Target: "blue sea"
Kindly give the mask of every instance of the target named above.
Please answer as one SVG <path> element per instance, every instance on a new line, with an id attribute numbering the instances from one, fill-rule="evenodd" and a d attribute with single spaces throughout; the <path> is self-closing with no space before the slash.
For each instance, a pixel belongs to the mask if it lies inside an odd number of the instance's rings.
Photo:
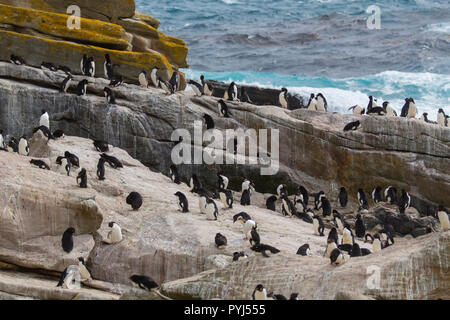
<path id="1" fill-rule="evenodd" d="M 184 70 L 189 78 L 198 78 L 201 73 L 208 79 L 236 82 L 274 88 L 287 87 L 289 91 L 306 95 L 321 92 L 325 95 L 332 111 L 346 113 L 348 108 L 356 104 L 367 106 L 369 94 L 375 96 L 380 104 L 387 100 L 399 112 L 406 97 L 414 97 L 420 113 L 428 111 L 430 119 L 436 119 L 437 108 L 442 108 L 450 114 L 450 5 L 448 0 L 427 1 L 423 0 L 381 0 L 377 1 L 355 0 L 186 0 L 169 1 L 157 0 L 136 0 L 137 10 L 150 14 L 161 21 L 160 31 L 184 39 L 189 49 L 188 61 L 190 69 Z M 376 12 L 365 12 L 373 4 L 379 8 L 380 29 L 369 29 L 367 20 Z"/>

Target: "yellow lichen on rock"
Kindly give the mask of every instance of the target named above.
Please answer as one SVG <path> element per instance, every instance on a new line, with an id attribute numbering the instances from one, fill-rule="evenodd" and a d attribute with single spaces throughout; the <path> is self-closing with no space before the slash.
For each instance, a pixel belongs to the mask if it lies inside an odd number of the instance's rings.
<path id="1" fill-rule="evenodd" d="M 0 23 L 12 25 L 17 27 L 28 28 L 35 30 L 42 34 L 65 39 L 103 46 L 114 49 L 124 50 L 131 49 L 131 38 L 121 26 L 97 20 L 80 18 L 80 29 L 70 29 L 67 27 L 68 15 L 52 13 L 33 9 L 29 9 L 4 5 L 0 5 Z"/>
<path id="2" fill-rule="evenodd" d="M 153 17 L 148 14 L 143 13 L 136 11 L 135 14 L 134 18 L 137 19 L 141 20 L 145 22 L 151 26 L 157 29 L 158 29 L 160 25 L 160 21 L 157 19 Z"/>
<path id="3" fill-rule="evenodd" d="M 8 61 L 11 54 L 20 54 L 25 60 L 28 65 L 38 67 L 44 61 L 52 62 L 57 65 L 63 65 L 71 68 L 74 73 L 80 73 L 79 68 L 80 61 L 83 54 L 92 55 L 99 66 L 103 64 L 105 54 L 110 54 L 113 63 L 120 64 L 120 73 L 125 79 L 136 81 L 138 75 L 141 70 L 149 70 L 155 66 L 160 68 L 160 76 L 165 79 L 169 79 L 172 73 L 172 68 L 166 57 L 158 53 L 143 53 L 127 51 L 122 51 L 107 49 L 95 46 L 79 44 L 67 41 L 56 40 L 35 36 L 27 35 L 9 31 L 0 30 L 0 46 L 8 49 L 0 51 L 0 60 L 4 60 Z M 100 77 L 104 76 L 101 72 Z"/>

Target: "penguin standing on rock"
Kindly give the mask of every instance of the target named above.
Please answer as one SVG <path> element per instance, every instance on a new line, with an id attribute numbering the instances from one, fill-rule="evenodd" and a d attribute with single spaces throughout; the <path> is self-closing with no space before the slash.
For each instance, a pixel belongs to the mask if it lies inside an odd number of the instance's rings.
<path id="1" fill-rule="evenodd" d="M 69 89 L 71 81 L 74 79 L 72 75 L 69 74 L 63 81 L 61 84 L 60 89 L 61 92 L 67 93 L 68 88 Z"/>
<path id="2" fill-rule="evenodd" d="M 171 83 L 159 77 L 158 80 L 158 82 L 161 87 L 165 92 L 166 95 L 170 95 L 175 93 L 175 90 Z"/>
<path id="3" fill-rule="evenodd" d="M 443 232 L 444 231 L 450 230 L 450 223 L 448 214 L 445 209 L 442 205 L 439 205 L 437 215 Z"/>
<path id="4" fill-rule="evenodd" d="M 277 195 L 278 195 L 280 199 L 281 197 L 282 199 L 283 195 L 286 195 L 287 197 L 288 193 L 286 185 L 282 184 L 280 184 L 277 188 Z"/>
<path id="5" fill-rule="evenodd" d="M 79 185 L 80 188 L 87 188 L 87 174 L 86 169 L 82 168 L 77 177 L 76 180 Z"/>
<path id="6" fill-rule="evenodd" d="M 100 181 L 106 180 L 105 179 L 105 165 L 106 160 L 102 158 L 100 158 L 97 165 L 97 176 Z"/>
<path id="7" fill-rule="evenodd" d="M 326 217 L 331 215 L 331 205 L 329 200 L 324 196 L 320 198 L 320 202 L 321 204 L 319 209 L 322 209 L 322 214 L 325 218 Z"/>
<path id="8" fill-rule="evenodd" d="M 345 208 L 347 206 L 348 200 L 348 195 L 346 190 L 345 187 L 341 187 L 340 190 L 340 192 L 338 198 L 340 204 L 342 208 Z"/>
<path id="9" fill-rule="evenodd" d="M 220 172 L 217 174 L 218 178 L 218 183 L 219 189 L 227 189 L 229 181 L 229 179 L 221 172 Z"/>
<path id="10" fill-rule="evenodd" d="M 250 231 L 249 230 L 247 234 L 247 238 L 249 241 L 251 246 L 257 245 L 260 244 L 260 237 L 256 229 L 256 226 L 254 226 Z"/>
<path id="11" fill-rule="evenodd" d="M 310 110 L 316 111 L 317 110 L 316 107 L 317 101 L 313 92 L 310 96 L 310 98 L 307 104 L 307 109 Z"/>
<path id="12" fill-rule="evenodd" d="M 39 122 L 39 126 L 44 126 L 48 128 L 49 130 L 50 126 L 49 121 L 49 117 L 48 112 L 44 109 L 42 109 L 41 112 L 41 114 Z"/>
<path id="13" fill-rule="evenodd" d="M 71 165 L 70 161 L 66 158 L 64 157 L 58 156 L 55 162 L 61 166 L 60 172 L 63 174 L 67 174 L 67 176 L 70 176 Z"/>
<path id="14" fill-rule="evenodd" d="M 115 96 L 113 92 L 110 88 L 106 87 L 104 89 L 104 93 L 106 100 L 108 104 L 116 104 Z"/>
<path id="15" fill-rule="evenodd" d="M 27 140 L 27 136 L 25 135 L 23 135 L 20 140 L 18 146 L 18 152 L 19 154 L 24 156 L 28 156 L 29 152 L 28 142 Z"/>
<path id="16" fill-rule="evenodd" d="M 208 114 L 204 114 L 203 117 L 207 130 L 215 128 L 214 127 L 214 122 L 213 118 L 209 115 Z"/>
<path id="17" fill-rule="evenodd" d="M 95 64 L 94 59 L 93 57 L 89 57 L 84 65 L 84 74 L 89 77 L 95 77 Z"/>
<path id="18" fill-rule="evenodd" d="M 277 197 L 275 196 L 270 196 L 266 201 L 266 208 L 269 210 L 276 211 L 275 204 L 276 200 L 277 202 Z"/>
<path id="19" fill-rule="evenodd" d="M 225 118 L 230 118 L 230 115 L 228 107 L 224 101 L 225 100 L 220 99 L 218 103 L 218 105 L 219 115 Z"/>
<path id="20" fill-rule="evenodd" d="M 345 260 L 344 261 L 344 257 L 341 251 L 337 248 L 333 250 L 330 255 L 330 260 L 332 265 L 338 265 L 342 264 Z"/>
<path id="21" fill-rule="evenodd" d="M 235 82 L 231 82 L 227 90 L 227 96 L 228 96 L 227 100 L 231 101 L 235 101 L 238 100 L 238 88 Z"/>
<path id="22" fill-rule="evenodd" d="M 205 80 L 203 75 L 200 76 L 200 81 L 203 87 L 204 93 L 206 95 L 211 96 L 213 92 L 212 93 L 213 89 L 213 88 L 209 86 L 209 85 Z"/>
<path id="23" fill-rule="evenodd" d="M 381 194 L 382 188 L 378 186 L 378 187 L 375 188 L 372 193 L 372 198 L 374 202 L 374 203 L 378 203 L 382 201 L 382 196 Z"/>
<path id="24" fill-rule="evenodd" d="M 132 191 L 126 198 L 126 203 L 132 206 L 133 210 L 136 211 L 142 206 L 143 200 L 141 195 L 137 192 Z"/>
<path id="25" fill-rule="evenodd" d="M 87 62 L 88 58 L 86 54 L 83 54 L 83 56 L 80 62 L 80 68 L 82 75 L 86 75 L 85 70 L 85 66 Z"/>
<path id="26" fill-rule="evenodd" d="M 81 278 L 81 281 L 88 281 L 92 280 L 91 274 L 89 270 L 86 266 L 85 261 L 83 257 L 79 257 L 78 260 L 79 261 L 78 266 Z"/>
<path id="27" fill-rule="evenodd" d="M 111 222 L 107 225 L 111 228 L 111 230 L 107 235 L 108 243 L 111 244 L 117 243 L 122 241 L 123 237 L 122 233 L 121 228 L 116 222 Z"/>
<path id="28" fill-rule="evenodd" d="M 314 195 L 314 198 L 315 210 L 319 210 L 319 206 L 321 203 L 321 197 L 325 197 L 325 195 L 324 191 L 319 191 L 318 193 Z"/>
<path id="29" fill-rule="evenodd" d="M 63 233 L 61 242 L 63 250 L 67 253 L 70 253 L 73 249 L 74 245 L 73 236 L 75 232 L 75 229 L 71 227 L 70 227 Z"/>
<path id="30" fill-rule="evenodd" d="M 313 219 L 313 226 L 314 234 L 320 236 L 324 236 L 324 228 L 325 230 L 324 224 L 322 220 L 319 216 L 315 215 Z"/>
<path id="31" fill-rule="evenodd" d="M 79 158 L 74 154 L 70 153 L 69 151 L 65 151 L 64 156 L 66 158 L 70 161 L 71 165 L 76 166 L 74 167 L 78 167 L 80 166 L 79 162 Z"/>
<path id="32" fill-rule="evenodd" d="M 327 239 L 327 246 L 326 248 L 323 256 L 327 258 L 330 258 L 331 254 L 333 251 L 333 250 L 337 248 L 337 246 L 333 239 Z"/>
<path id="33" fill-rule="evenodd" d="M 247 93 L 245 89 L 245 87 L 241 87 L 241 94 L 240 101 L 243 102 L 253 104 L 253 103 Z"/>
<path id="34" fill-rule="evenodd" d="M 146 71 L 144 71 L 144 70 L 140 72 L 138 78 L 140 86 L 147 88 L 148 87 L 148 83 Z"/>
<path id="35" fill-rule="evenodd" d="M 94 140 L 93 143 L 95 148 L 98 152 L 102 152 L 102 153 L 110 151 L 109 150 L 109 146 L 108 142 L 101 140 Z"/>
<path id="36" fill-rule="evenodd" d="M 416 106 L 413 98 L 406 98 L 405 101 L 405 103 L 402 109 L 401 113 L 401 117 L 414 118 L 416 117 L 417 113 L 417 108 Z"/>
<path id="37" fill-rule="evenodd" d="M 110 80 L 112 79 L 114 75 L 114 71 L 113 68 L 118 65 L 113 64 L 110 58 L 110 56 L 109 54 L 105 54 L 104 71 L 104 73 L 107 79 Z"/>
<path id="38" fill-rule="evenodd" d="M 83 79 L 85 80 L 80 81 L 77 86 L 77 94 L 78 96 L 82 96 L 86 95 L 87 91 L 88 80 L 87 79 Z"/>
<path id="39" fill-rule="evenodd" d="M 188 201 L 186 197 L 182 192 L 179 191 L 174 194 L 176 196 L 177 196 L 179 201 L 178 202 L 180 209 L 183 213 L 189 212 L 188 203 Z"/>
<path id="40" fill-rule="evenodd" d="M 204 90 L 203 86 L 199 83 L 193 80 L 188 80 L 188 83 L 192 89 L 194 91 L 195 95 L 200 97 L 204 95 Z"/>
<path id="41" fill-rule="evenodd" d="M 305 206 L 306 207 L 308 206 L 309 202 L 309 196 L 308 192 L 304 186 L 299 186 L 298 190 L 300 197 L 300 199 L 302 199 Z"/>
<path id="42" fill-rule="evenodd" d="M 74 278 L 75 277 L 79 274 L 80 274 L 79 266 L 75 265 L 71 265 L 64 269 L 64 270 L 61 276 L 57 285 L 57 287 L 60 287 L 64 289 L 72 289 L 71 285 Z"/>
<path id="43" fill-rule="evenodd" d="M 177 167 L 176 166 L 172 164 L 169 169 L 170 171 L 170 177 L 173 183 L 179 184 L 181 183 Z"/>
<path id="44" fill-rule="evenodd" d="M 386 116 L 391 117 L 397 116 L 397 112 L 391 107 L 388 101 L 384 101 L 382 105 L 385 112 Z"/>
<path id="45" fill-rule="evenodd" d="M 399 209 L 400 213 L 405 213 L 406 209 L 410 207 L 411 203 L 411 198 L 409 194 L 409 193 L 404 190 L 402 190 L 402 194 L 399 200 L 398 206 L 399 204 Z"/>
<path id="46" fill-rule="evenodd" d="M 170 78 L 169 82 L 172 87 L 174 92 L 179 90 L 180 81 L 180 77 L 178 71 L 173 71 L 171 79 Z"/>
<path id="47" fill-rule="evenodd" d="M 444 127 L 446 126 L 446 115 L 443 109 L 441 107 L 438 111 L 437 118 L 437 122 L 439 126 Z"/>
<path id="48" fill-rule="evenodd" d="M 388 186 L 385 190 L 384 194 L 386 201 L 387 202 L 392 205 L 396 203 L 397 201 L 397 189 L 391 186 Z"/>
<path id="49" fill-rule="evenodd" d="M 366 195 L 362 189 L 360 188 L 359 187 L 357 194 L 357 196 L 359 204 L 362 208 L 367 209 L 369 208 L 368 204 L 368 200 Z"/>
<path id="50" fill-rule="evenodd" d="M 330 231 L 328 237 L 327 241 L 328 240 L 330 239 L 333 240 L 336 244 L 337 246 L 338 242 L 338 235 L 337 230 L 334 226 Z"/>
<path id="51" fill-rule="evenodd" d="M 345 222 L 337 210 L 333 210 L 333 220 L 337 228 L 342 235 L 345 226 Z"/>
<path id="52" fill-rule="evenodd" d="M 288 101 L 287 94 L 288 90 L 286 88 L 282 88 L 281 91 L 281 93 L 279 95 L 279 102 L 283 109 L 288 109 Z"/>
<path id="53" fill-rule="evenodd" d="M 325 98 L 322 94 L 323 93 L 318 93 L 315 98 L 316 100 L 316 110 L 318 111 L 327 112 L 327 102 Z"/>
<path id="54" fill-rule="evenodd" d="M 158 88 L 159 86 L 159 82 L 158 78 L 159 78 L 157 73 L 159 69 L 160 68 L 156 66 L 151 70 L 150 75 L 150 79 L 154 87 Z"/>
<path id="55" fill-rule="evenodd" d="M 218 213 L 218 209 L 216 204 L 215 201 L 207 197 L 206 200 L 205 211 L 206 217 L 207 215 L 207 220 L 217 220 Z"/>
<path id="56" fill-rule="evenodd" d="M 262 284 L 258 284 L 252 294 L 252 300 L 268 300 L 267 296 L 267 292 L 263 285 Z"/>
<path id="57" fill-rule="evenodd" d="M 199 180 L 196 174 L 191 175 L 190 184 L 191 189 L 190 192 L 195 193 L 197 193 L 201 188 L 202 190 L 202 185 Z"/>
<path id="58" fill-rule="evenodd" d="M 233 209 L 232 208 L 234 207 L 232 206 L 234 201 L 232 191 L 228 189 L 224 189 L 222 188 L 220 189 L 219 190 L 219 196 L 221 201 L 225 208 Z"/>
<path id="59" fill-rule="evenodd" d="M 295 207 L 294 206 L 288 197 L 286 193 L 281 193 L 281 197 L 282 201 L 281 210 L 284 216 L 288 216 L 293 217 L 291 216 L 296 215 Z"/>
<path id="60" fill-rule="evenodd" d="M 355 232 L 357 237 L 362 238 L 365 236 L 366 229 L 364 223 L 362 219 L 361 214 L 358 213 L 356 218 L 355 227 Z"/>
<path id="61" fill-rule="evenodd" d="M 352 110 L 352 113 L 356 115 L 363 115 L 365 113 L 365 109 L 359 105 L 354 105 L 356 106 L 353 106 L 348 109 L 349 111 Z"/>

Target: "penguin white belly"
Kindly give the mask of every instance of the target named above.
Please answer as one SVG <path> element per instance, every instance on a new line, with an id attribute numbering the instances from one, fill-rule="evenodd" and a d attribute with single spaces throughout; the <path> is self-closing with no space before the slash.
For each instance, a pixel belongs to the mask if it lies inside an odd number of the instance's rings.
<path id="1" fill-rule="evenodd" d="M 319 111 L 325 112 L 326 111 L 324 102 L 322 98 L 320 96 L 317 100 L 316 106 L 316 110 Z"/>
<path id="2" fill-rule="evenodd" d="M 190 86 L 194 92 L 196 96 L 200 96 L 202 95 L 200 91 L 196 85 L 194 85 L 190 84 Z"/>
<path id="3" fill-rule="evenodd" d="M 66 158 L 63 158 L 61 161 L 61 165 L 59 169 L 59 171 L 62 175 L 63 174 L 67 175 L 66 167 L 68 163 Z"/>
<path id="4" fill-rule="evenodd" d="M 415 104 L 414 103 L 410 103 L 409 106 L 408 113 L 408 117 L 413 118 L 415 118 L 417 114 L 417 109 Z"/>
<path id="5" fill-rule="evenodd" d="M 49 117 L 47 113 L 46 113 L 40 117 L 40 126 L 44 126 L 48 128 L 49 128 Z"/>
<path id="6" fill-rule="evenodd" d="M 336 221 L 337 226 L 338 230 L 340 233 L 341 234 L 343 233 L 344 227 L 344 226 L 341 219 L 337 218 Z"/>
<path id="7" fill-rule="evenodd" d="M 18 150 L 20 155 L 27 156 L 28 156 L 27 145 L 28 145 L 26 140 L 25 139 L 21 139 L 19 143 Z"/>
<path id="8" fill-rule="evenodd" d="M 141 86 L 146 87 L 148 86 L 148 82 L 145 76 L 145 74 L 141 73 L 139 76 L 139 82 Z"/>
<path id="9" fill-rule="evenodd" d="M 225 207 L 228 207 L 227 202 L 227 198 L 225 193 L 224 192 L 220 192 L 220 199 L 222 203 Z"/>
<path id="10" fill-rule="evenodd" d="M 200 197 L 199 200 L 199 205 L 200 213 L 204 214 L 205 213 L 206 199 L 205 197 Z"/>
<path id="11" fill-rule="evenodd" d="M 111 241 L 112 243 L 116 243 L 122 241 L 122 235 L 121 228 L 116 224 L 115 223 L 112 229 L 108 235 L 108 237 Z"/>
<path id="12" fill-rule="evenodd" d="M 295 207 L 298 212 L 304 212 L 304 207 L 302 202 L 301 201 L 297 201 L 299 202 L 296 202 Z"/>
<path id="13" fill-rule="evenodd" d="M 228 91 L 225 91 L 223 98 L 223 100 L 228 100 L 229 96 L 228 95 Z"/>
<path id="14" fill-rule="evenodd" d="M 221 177 L 223 181 L 223 189 L 227 189 L 228 183 L 229 183 L 229 179 L 227 177 L 223 176 L 221 176 Z"/>
<path id="15" fill-rule="evenodd" d="M 208 84 L 205 83 L 204 87 L 204 91 L 205 95 L 211 96 L 212 94 L 212 92 L 209 87 Z"/>
<path id="16" fill-rule="evenodd" d="M 450 230 L 450 223 L 449 218 L 446 212 L 444 211 L 440 211 L 438 212 L 438 216 L 441 226 L 442 230 L 445 231 Z"/>
<path id="17" fill-rule="evenodd" d="M 3 148 L 4 146 L 4 140 L 2 135 L 0 133 L 0 148 Z"/>
<path id="18" fill-rule="evenodd" d="M 349 229 L 345 229 L 343 232 L 343 239 L 342 243 L 344 244 L 348 244 L 353 245 L 352 237 L 350 231 L 347 230 Z"/>
<path id="19" fill-rule="evenodd" d="M 438 113 L 437 118 L 437 122 L 439 126 L 445 127 L 445 118 L 443 114 L 442 113 Z"/>
<path id="20" fill-rule="evenodd" d="M 262 292 L 257 290 L 256 291 L 254 297 L 255 295 L 255 300 L 267 300 L 267 296 L 266 289 L 262 289 L 264 290 Z"/>
<path id="21" fill-rule="evenodd" d="M 319 225 L 319 221 L 317 219 L 313 219 L 313 225 L 314 233 L 315 235 L 319 235 L 319 230 L 318 232 Z"/>
<path id="22" fill-rule="evenodd" d="M 252 229 L 254 229 L 252 228 L 256 226 L 256 223 L 252 220 L 248 220 L 244 223 L 243 228 L 243 232 L 246 236 Z"/>
<path id="23" fill-rule="evenodd" d="M 156 73 L 157 73 L 156 71 L 152 71 L 151 75 L 150 76 L 152 82 L 155 87 L 158 87 L 158 83 Z"/>
<path id="24" fill-rule="evenodd" d="M 212 203 L 205 205 L 205 211 L 207 218 L 207 220 L 216 220 L 215 212 L 215 208 L 213 204 Z"/>
<path id="25" fill-rule="evenodd" d="M 85 266 L 81 263 L 79 265 L 79 269 L 82 282 L 83 281 L 91 279 L 91 275 L 90 273 Z"/>
<path id="26" fill-rule="evenodd" d="M 361 106 L 357 105 L 353 110 L 353 114 L 361 115 L 363 111 L 363 108 Z"/>
<path id="27" fill-rule="evenodd" d="M 375 239 L 373 242 L 372 247 L 372 252 L 375 253 L 381 251 L 382 247 L 381 249 L 381 243 L 379 239 Z"/>
<path id="28" fill-rule="evenodd" d="M 329 259 L 332 251 L 337 248 L 336 244 L 333 242 L 329 244 L 328 245 L 325 253 L 325 257 Z"/>
<path id="29" fill-rule="evenodd" d="M 306 109 L 315 111 L 317 110 L 316 107 L 316 101 L 314 100 L 312 100 L 308 106 L 308 108 Z"/>
<path id="30" fill-rule="evenodd" d="M 338 256 L 338 257 L 334 263 L 334 264 L 339 265 L 343 263 L 344 261 L 344 257 L 342 253 Z"/>
<path id="31" fill-rule="evenodd" d="M 282 107 L 286 109 L 287 109 L 287 105 L 288 105 L 284 95 L 284 92 L 281 92 L 279 95 L 279 101 Z"/>

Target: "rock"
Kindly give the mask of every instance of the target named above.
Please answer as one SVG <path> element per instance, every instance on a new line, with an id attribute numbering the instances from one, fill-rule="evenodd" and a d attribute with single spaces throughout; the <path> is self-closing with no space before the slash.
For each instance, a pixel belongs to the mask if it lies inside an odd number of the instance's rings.
<path id="1" fill-rule="evenodd" d="M 418 228 L 414 229 L 411 233 L 411 235 L 415 238 L 425 235 L 431 232 L 432 231 L 426 228 Z"/>
<path id="2" fill-rule="evenodd" d="M 345 291 L 341 291 L 337 293 L 334 299 L 335 300 L 376 300 L 372 298 L 365 295 L 361 294 L 357 292 Z"/>
<path id="3" fill-rule="evenodd" d="M 143 21 L 150 25 L 151 26 L 156 29 L 158 29 L 160 25 L 160 21 L 157 19 L 153 17 L 148 14 L 136 11 L 135 12 L 134 19 L 138 19 Z"/>
<path id="4" fill-rule="evenodd" d="M 163 300 L 156 292 L 135 288 L 133 288 L 126 292 L 122 295 L 121 296 L 119 300 Z"/>
<path id="5" fill-rule="evenodd" d="M 80 62 L 83 54 L 94 57 L 95 61 L 104 61 L 104 55 L 109 53 L 114 64 L 120 64 L 120 74 L 126 79 L 130 81 L 137 81 L 137 76 L 141 70 L 149 70 L 154 66 L 159 66 L 161 69 L 159 73 L 161 77 L 168 79 L 172 73 L 172 69 L 169 63 L 165 57 L 158 53 L 139 53 L 127 51 L 118 51 L 64 41 L 56 40 L 52 40 L 40 37 L 0 30 L 0 45 L 9 48 L 0 52 L 0 60 L 4 60 L 8 61 L 11 54 L 25 50 L 28 54 L 23 56 L 29 66 L 39 67 L 43 61 L 50 61 L 56 65 L 63 65 L 68 67 L 75 73 L 80 73 Z M 97 76 L 104 77 L 102 68 L 97 68 Z M 58 88 L 63 79 L 63 75 L 59 83 L 54 83 L 51 85 Z"/>
<path id="6" fill-rule="evenodd" d="M 354 298 L 361 299 L 366 297 L 381 299 L 434 299 L 444 292 L 449 280 L 449 274 L 441 271 L 448 268 L 450 261 L 450 232 L 436 233 L 408 241 L 402 239 L 396 240 L 395 245 L 387 248 L 378 253 L 356 258 L 351 258 L 341 266 L 331 266 L 329 260 L 319 256 L 301 257 L 280 253 L 269 258 L 256 257 L 241 263 L 234 263 L 224 269 L 209 270 L 190 278 L 164 283 L 161 289 L 162 293 L 171 297 L 176 297 L 210 299 L 219 296 L 223 299 L 251 299 L 251 295 L 257 284 L 262 283 L 269 292 L 273 291 L 288 296 L 294 292 L 299 294 L 299 299 L 315 299 Z M 343 283 L 350 294 L 342 294 Z M 379 270 L 380 281 L 377 281 L 377 270 Z M 244 274 L 245 277 L 235 276 Z"/>
<path id="7" fill-rule="evenodd" d="M 81 18 L 82 29 L 69 29 L 67 26 L 68 15 L 58 14 L 44 11 L 4 5 L 0 5 L 0 23 L 10 25 L 9 30 L 34 35 L 38 32 L 38 36 L 68 40 L 118 50 L 131 50 L 131 37 L 121 26 L 97 20 Z M 47 61 L 54 61 L 50 59 Z"/>
<path id="8" fill-rule="evenodd" d="M 41 10 L 64 14 L 67 14 L 67 8 L 72 5 L 76 5 L 81 8 L 81 17 L 101 20 L 116 23 L 119 18 L 129 18 L 133 16 L 135 12 L 135 5 L 134 0 L 111 0 L 106 2 L 97 0 L 18 0 L 0 0 L 0 3 L 34 9 Z"/>

